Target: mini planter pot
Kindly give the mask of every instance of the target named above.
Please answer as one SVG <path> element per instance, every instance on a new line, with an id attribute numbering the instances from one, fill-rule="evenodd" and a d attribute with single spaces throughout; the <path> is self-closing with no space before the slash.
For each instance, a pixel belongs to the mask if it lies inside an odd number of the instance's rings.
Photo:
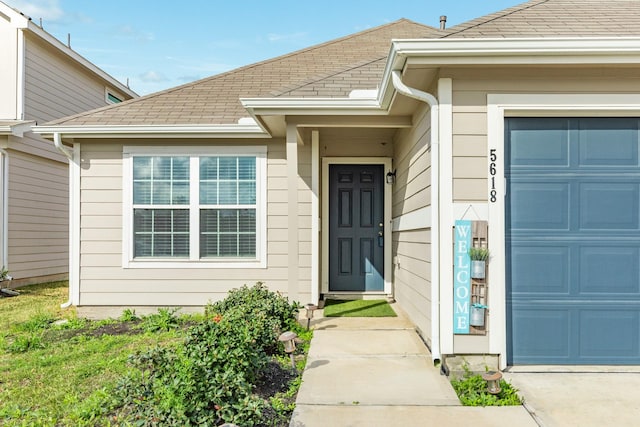
<path id="1" fill-rule="evenodd" d="M 469 325 L 476 327 L 483 327 L 485 323 L 485 311 L 486 307 L 481 305 L 477 305 L 473 304 L 470 309 L 470 320 Z"/>
<path id="2" fill-rule="evenodd" d="M 471 277 L 477 279 L 484 279 L 485 277 L 485 273 L 486 261 L 475 260 L 471 260 Z"/>

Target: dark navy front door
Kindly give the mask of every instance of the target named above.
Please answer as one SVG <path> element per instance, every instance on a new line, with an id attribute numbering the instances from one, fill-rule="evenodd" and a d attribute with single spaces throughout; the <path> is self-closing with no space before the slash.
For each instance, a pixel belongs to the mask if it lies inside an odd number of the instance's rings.
<path id="1" fill-rule="evenodd" d="M 383 236 L 384 212 L 383 165 L 350 165 L 334 164 L 329 167 L 329 291 L 345 291 L 356 292 L 384 290 L 384 240 Z"/>
<path id="2" fill-rule="evenodd" d="M 640 120 L 636 118 L 509 118 L 505 123 L 507 191 L 506 206 L 507 299 L 509 364 L 639 364 L 640 358 Z"/>

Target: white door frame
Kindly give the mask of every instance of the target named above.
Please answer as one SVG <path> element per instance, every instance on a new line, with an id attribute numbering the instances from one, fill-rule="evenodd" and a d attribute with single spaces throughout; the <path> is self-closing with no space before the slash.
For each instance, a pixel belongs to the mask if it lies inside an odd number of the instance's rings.
<path id="1" fill-rule="evenodd" d="M 392 159 L 385 157 L 326 157 L 322 159 L 322 223 L 321 232 L 322 250 L 321 293 L 329 293 L 329 286 L 328 282 L 329 276 L 329 166 L 333 164 L 376 164 L 383 165 L 384 169 L 384 175 L 391 170 L 392 164 Z M 384 240 L 385 244 L 384 249 L 384 291 L 381 292 L 377 291 L 363 292 L 363 294 L 381 294 L 392 295 L 392 219 L 391 215 L 392 201 L 392 184 L 387 184 L 383 175 L 384 195 Z M 354 292 L 342 292 L 343 293 L 354 294 Z M 340 292 L 330 292 L 333 294 L 339 294 Z"/>

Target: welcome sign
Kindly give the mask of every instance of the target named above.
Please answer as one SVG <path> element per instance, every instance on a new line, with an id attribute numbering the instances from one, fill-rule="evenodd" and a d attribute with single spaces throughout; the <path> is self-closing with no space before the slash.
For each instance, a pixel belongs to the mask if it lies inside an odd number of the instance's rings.
<path id="1" fill-rule="evenodd" d="M 467 220 L 455 220 L 454 247 L 454 334 L 469 334 L 470 300 L 471 286 L 470 267 L 470 258 L 468 252 L 471 246 L 472 232 L 472 226 L 471 221 Z"/>

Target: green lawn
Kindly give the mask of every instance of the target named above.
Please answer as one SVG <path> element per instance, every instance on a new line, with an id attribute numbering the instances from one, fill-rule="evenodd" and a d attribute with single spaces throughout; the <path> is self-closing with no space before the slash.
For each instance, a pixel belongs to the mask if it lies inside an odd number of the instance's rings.
<path id="1" fill-rule="evenodd" d="M 243 327 L 242 331 L 256 331 L 260 326 L 260 317 L 235 315 L 253 321 L 252 325 L 224 320 L 234 314 L 231 310 L 250 305 L 246 301 L 262 301 L 252 296 L 259 294 L 266 310 L 272 300 L 286 309 L 286 303 L 279 303 L 275 294 L 270 295 L 265 288 L 247 289 L 245 297 L 211 319 L 201 315 L 180 315 L 169 309 L 160 309 L 158 313 L 138 318 L 133 311 L 124 310 L 120 319 L 93 321 L 77 318 L 75 308 L 61 309 L 59 305 L 67 301 L 67 281 L 22 287 L 19 296 L 0 299 L 0 425 L 9 427 L 26 426 L 70 426 L 199 425 L 187 417 L 178 423 L 160 418 L 165 414 L 169 417 L 185 415 L 175 410 L 177 404 L 201 404 L 213 408 L 217 398 L 231 400 L 233 396 L 212 397 L 206 394 L 202 398 L 182 393 L 191 379 L 189 370 L 199 365 L 206 372 L 217 372 L 215 366 L 207 364 L 212 355 L 219 354 L 225 371 L 229 375 L 229 365 L 235 366 L 231 380 L 240 381 L 246 360 L 253 360 L 256 344 L 244 348 L 242 356 L 236 359 L 229 359 L 230 352 L 239 351 L 240 341 L 228 341 L 203 353 L 185 345 L 185 337 L 189 336 L 194 346 L 202 346 L 215 333 L 220 342 L 225 339 L 224 328 L 232 328 L 231 338 L 238 338 L 234 326 Z M 297 372 L 290 372 L 290 360 L 277 348 L 274 354 L 260 356 L 269 358 L 268 372 L 258 371 L 254 388 L 262 393 L 251 398 L 266 409 L 267 425 L 286 426 L 293 409 L 305 358 L 299 360 Z M 220 417 L 250 416 L 251 408 L 234 409 L 223 406 Z M 300 328 L 297 332 L 306 341 L 299 349 L 302 358 L 307 352 L 311 334 Z M 154 374 L 153 387 L 142 394 L 136 394 L 150 384 L 144 376 Z M 209 381 L 211 393 L 215 394 L 226 386 L 224 382 L 217 386 Z M 167 361 L 154 366 L 154 360 L 145 357 L 160 357 L 163 353 Z M 270 338 L 270 332 L 265 329 L 267 343 L 277 343 L 277 335 Z M 168 352 L 159 353 L 158 348 L 169 348 Z M 141 360 L 145 374 L 138 370 Z M 196 359 L 188 359 L 190 353 Z M 209 413 L 218 416 L 212 409 Z"/>
<path id="2" fill-rule="evenodd" d="M 86 418 L 86 412 L 99 412 L 101 398 L 128 369 L 126 362 L 129 355 L 134 351 L 177 340 L 177 331 L 112 335 L 92 333 L 107 322 L 94 322 L 90 324 L 76 318 L 75 309 L 60 309 L 60 305 L 67 300 L 68 282 L 56 282 L 20 288 L 20 296 L 0 299 L 0 394 L 0 425 L 12 426 L 33 425 L 43 426 L 66 425 L 82 425 L 81 415 Z M 52 321 L 68 318 L 69 323 L 54 327 Z M 107 419 L 103 420 L 96 425 L 107 425 Z"/>

